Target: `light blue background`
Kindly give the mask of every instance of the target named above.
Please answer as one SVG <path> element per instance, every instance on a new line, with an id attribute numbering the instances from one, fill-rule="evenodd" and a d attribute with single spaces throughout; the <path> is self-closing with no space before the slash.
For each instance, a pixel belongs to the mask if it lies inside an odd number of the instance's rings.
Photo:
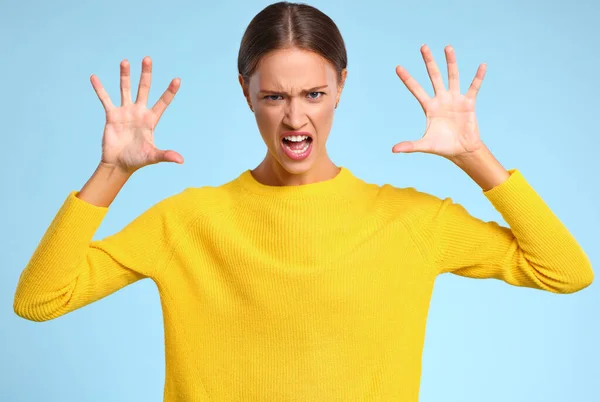
<path id="1" fill-rule="evenodd" d="M 157 146 L 177 150 L 187 159 L 184 165 L 160 164 L 138 171 L 116 199 L 96 237 L 103 237 L 118 230 L 157 201 L 191 186 L 218 185 L 257 165 L 266 153 L 252 115 L 245 103 L 237 80 L 236 59 L 241 35 L 252 17 L 270 2 L 262 1 L 53 1 L 3 1 L 0 14 L 0 75 L 2 94 L 0 101 L 2 150 L 0 206 L 2 210 L 0 289 L 0 401 L 161 401 L 164 381 L 164 352 L 162 318 L 157 290 L 152 280 L 141 281 L 87 307 L 46 323 L 29 322 L 16 316 L 11 308 L 18 277 L 67 194 L 83 185 L 98 163 L 104 118 L 103 109 L 88 80 L 92 73 L 98 74 L 116 105 L 119 101 L 119 61 L 130 59 L 135 94 L 143 56 L 150 55 L 154 62 L 152 105 L 173 77 L 182 77 L 182 88 L 156 128 Z M 595 1 L 432 1 L 311 1 L 336 21 L 345 39 L 349 56 L 349 74 L 328 145 L 333 160 L 367 181 L 414 187 L 441 197 L 450 196 L 479 218 L 504 222 L 469 176 L 442 158 L 425 154 L 397 155 L 390 151 L 395 142 L 421 137 L 425 121 L 421 108 L 395 74 L 395 65 L 402 64 L 433 94 L 418 47 L 427 42 L 445 75 L 443 47 L 450 43 L 455 47 L 465 92 L 480 62 L 488 62 L 488 71 L 478 98 L 478 117 L 484 141 L 506 168 L 518 167 L 580 242 L 598 272 L 598 115 L 598 18 L 600 7 Z M 447 275 L 438 278 L 431 306 L 423 362 L 421 402 L 564 401 L 599 401 L 600 365 L 599 283 L 571 296 L 513 287 L 495 280 L 476 280 Z"/>

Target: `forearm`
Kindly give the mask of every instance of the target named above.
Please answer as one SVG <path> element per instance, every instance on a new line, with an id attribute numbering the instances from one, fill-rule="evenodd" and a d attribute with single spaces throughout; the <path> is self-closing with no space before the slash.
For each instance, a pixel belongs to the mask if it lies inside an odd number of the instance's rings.
<path id="1" fill-rule="evenodd" d="M 37 321 L 41 321 L 55 317 L 74 297 L 76 283 L 81 288 L 85 288 L 85 282 L 90 282 L 94 273 L 83 267 L 90 259 L 86 258 L 92 238 L 107 212 L 106 210 L 130 176 L 116 168 L 100 164 L 87 182 L 78 193 L 74 192 L 68 196 L 39 243 L 30 260 L 20 276 L 14 299 L 14 311 L 20 316 Z M 97 262 L 104 261 L 100 255 Z M 87 276 L 81 277 L 82 271 Z"/>
<path id="2" fill-rule="evenodd" d="M 509 176 L 508 172 L 493 155 L 488 148 L 484 145 L 481 149 L 469 155 L 458 158 L 450 159 L 454 163 L 466 173 L 485 191 L 489 190 L 503 183 Z"/>
<path id="3" fill-rule="evenodd" d="M 442 231 L 453 236 L 445 236 L 443 250 L 451 250 L 451 258 L 444 262 L 447 267 L 458 266 L 472 267 L 461 272 L 468 276 L 501 278 L 511 284 L 535 287 L 559 293 L 570 293 L 584 288 L 592 282 L 594 276 L 589 259 L 573 236 L 540 196 L 516 169 L 509 171 L 504 169 L 486 147 L 479 152 L 453 161 L 479 184 L 486 196 L 508 224 L 509 228 L 501 227 L 494 222 L 486 222 L 469 218 L 465 209 L 454 206 L 446 208 L 444 224 L 447 228 Z"/>
<path id="4" fill-rule="evenodd" d="M 40 241 L 27 265 L 20 276 L 14 299 L 14 311 L 20 316 L 37 321 L 41 321 L 53 317 L 57 309 L 64 307 L 75 295 L 74 289 L 77 284 L 80 289 L 86 286 L 83 280 L 79 277 L 82 272 L 87 271 L 89 244 L 107 212 L 106 208 L 96 207 L 75 197 L 75 192 L 71 192 L 57 213 Z"/>
<path id="5" fill-rule="evenodd" d="M 81 189 L 77 196 L 80 199 L 90 204 L 101 207 L 108 207 L 114 200 L 119 192 L 130 177 L 132 173 L 127 173 L 116 167 L 100 164 L 90 178 Z"/>

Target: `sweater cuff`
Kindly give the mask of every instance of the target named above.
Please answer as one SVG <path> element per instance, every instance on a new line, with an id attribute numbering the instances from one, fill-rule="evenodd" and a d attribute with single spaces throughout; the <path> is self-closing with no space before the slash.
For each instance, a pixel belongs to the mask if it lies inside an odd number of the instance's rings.
<path id="1" fill-rule="evenodd" d="M 501 214 L 510 225 L 527 225 L 548 217 L 548 213 L 551 213 L 543 200 L 531 185 L 527 181 L 518 169 L 514 168 L 508 170 L 510 176 L 502 183 L 493 188 L 482 192 L 486 197 Z M 521 217 L 517 222 L 511 217 Z"/>
<path id="2" fill-rule="evenodd" d="M 60 225 L 62 233 L 64 229 L 70 229 L 73 233 L 77 233 L 77 238 L 83 241 L 87 241 L 92 238 L 108 211 L 108 207 L 102 207 L 91 204 L 77 197 L 80 191 L 71 191 L 61 207 L 52 223 L 54 225 Z"/>

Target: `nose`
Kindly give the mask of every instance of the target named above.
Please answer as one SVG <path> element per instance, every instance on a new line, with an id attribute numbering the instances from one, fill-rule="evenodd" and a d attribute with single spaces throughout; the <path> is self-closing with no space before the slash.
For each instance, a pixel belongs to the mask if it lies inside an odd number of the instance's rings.
<path id="1" fill-rule="evenodd" d="M 296 130 L 305 125 L 306 119 L 305 112 L 301 100 L 300 100 L 293 97 L 286 103 L 285 107 L 284 118 L 283 123 L 290 127 L 294 130 Z"/>

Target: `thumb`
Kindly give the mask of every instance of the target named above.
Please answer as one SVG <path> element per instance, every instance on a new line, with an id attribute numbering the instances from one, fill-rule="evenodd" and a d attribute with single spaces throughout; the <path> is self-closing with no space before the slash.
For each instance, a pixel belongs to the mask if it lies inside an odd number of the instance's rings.
<path id="1" fill-rule="evenodd" d="M 408 153 L 417 152 L 417 148 L 416 143 L 415 141 L 403 141 L 393 146 L 392 151 L 394 153 Z"/>
<path id="2" fill-rule="evenodd" d="M 183 164 L 184 160 L 182 156 L 178 153 L 172 150 L 159 150 L 157 149 L 151 159 L 154 163 L 163 162 L 174 162 L 179 164 Z"/>
<path id="3" fill-rule="evenodd" d="M 393 146 L 392 151 L 394 153 L 403 153 L 424 152 L 428 152 L 429 148 L 427 142 L 422 139 L 415 141 L 404 141 L 397 144 Z"/>

